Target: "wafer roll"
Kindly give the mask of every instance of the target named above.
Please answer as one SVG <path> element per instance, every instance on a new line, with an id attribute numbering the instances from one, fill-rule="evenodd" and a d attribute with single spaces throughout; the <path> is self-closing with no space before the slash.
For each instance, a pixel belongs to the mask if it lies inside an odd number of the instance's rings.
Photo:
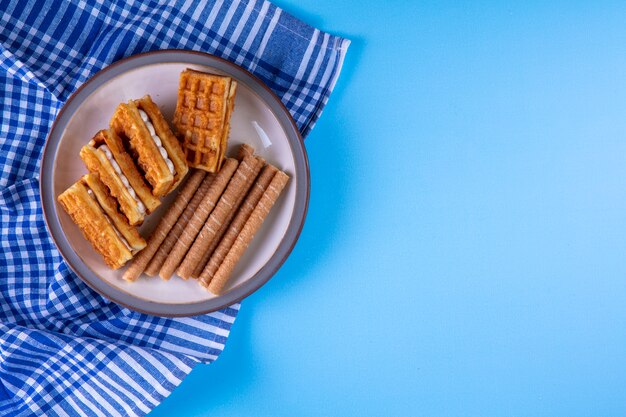
<path id="1" fill-rule="evenodd" d="M 214 173 L 207 173 L 202 181 L 195 191 L 195 193 L 182 212 L 177 218 L 174 225 L 170 228 L 169 232 L 153 255 L 152 258 L 145 269 L 145 273 L 150 276 L 156 276 L 159 272 L 171 250 L 178 240 L 189 220 L 200 204 L 205 195 L 209 189 L 215 177 Z M 205 172 L 202 170 L 195 170 L 200 171 Z"/>
<path id="2" fill-rule="evenodd" d="M 254 154 L 254 149 L 253 147 L 249 145 L 244 143 L 245 144 L 241 144 L 238 150 L 236 157 L 239 161 L 241 161 L 247 156 L 253 156 Z"/>
<path id="3" fill-rule="evenodd" d="M 224 161 L 222 168 L 218 173 L 205 196 L 184 229 L 179 239 L 176 243 L 160 270 L 159 275 L 164 279 L 169 279 L 172 275 L 186 254 L 206 220 L 217 203 L 221 195 L 235 171 L 238 165 L 237 160 L 229 158 Z"/>
<path id="4" fill-rule="evenodd" d="M 209 259 L 203 269 L 199 274 L 200 283 L 206 287 L 219 267 L 256 206 L 268 187 L 276 173 L 278 171 L 276 167 L 269 164 L 265 166 L 237 211 L 234 218 L 228 227 L 226 232 L 219 242 L 217 246 L 211 254 Z"/>
<path id="5" fill-rule="evenodd" d="M 195 279 L 199 278 L 211 255 L 217 247 L 232 221 L 248 192 L 252 186 L 254 181 L 265 164 L 265 160 L 257 156 L 258 166 L 254 175 L 250 177 L 246 183 L 244 192 L 240 194 L 235 202 L 229 211 L 228 215 L 222 224 L 220 228 L 208 247 L 203 253 L 199 261 L 190 276 Z"/>
<path id="6" fill-rule="evenodd" d="M 244 201 L 251 192 L 254 182 L 260 178 L 258 173 L 246 183 L 246 191 L 240 195 L 219 231 L 209 246 L 209 248 L 202 254 L 202 258 L 191 275 L 192 278 L 199 278 L 212 255 L 215 250 L 228 230 Z M 259 166 L 259 172 L 262 168 L 264 172 L 268 171 L 272 173 L 268 177 L 263 189 L 258 195 L 258 198 L 250 208 L 251 212 L 254 208 L 254 206 L 258 201 L 263 193 L 263 191 L 267 186 L 276 172 L 276 168 L 270 165 L 265 166 L 265 159 L 256 156 Z M 243 227 L 243 221 L 241 225 Z"/>
<path id="7" fill-rule="evenodd" d="M 247 192 L 249 185 L 260 171 L 262 162 L 251 155 L 247 155 L 241 162 L 216 206 L 208 218 L 177 270 L 177 274 L 184 279 L 188 279 L 200 262 L 203 254 L 209 247 L 229 215 L 231 211 L 236 210 L 236 204 L 240 196 Z"/>
<path id="8" fill-rule="evenodd" d="M 236 201 L 228 216 L 220 228 L 220 229 L 206 251 L 202 255 L 202 257 L 191 275 L 192 278 L 196 279 L 199 277 L 213 252 L 216 248 L 238 210 L 241 204 L 252 184 L 258 174 L 258 171 L 254 178 L 250 178 L 246 185 L 246 192 L 242 193 Z M 245 143 L 240 145 L 236 157 L 241 162 L 247 155 L 254 155 L 254 148 Z M 265 160 L 257 156 L 256 158 L 261 161 L 259 169 L 264 168 Z"/>
<path id="9" fill-rule="evenodd" d="M 214 251 L 215 251 L 227 229 L 228 229 L 231 221 L 232 221 L 232 217 L 226 220 L 218 232 L 215 239 L 213 239 L 212 243 L 204 253 L 198 264 L 192 273 L 191 278 L 198 279 L 208 262 Z M 237 210 L 232 213 L 236 214 Z"/>
<path id="10" fill-rule="evenodd" d="M 193 272 L 191 278 L 198 279 L 208 262 L 210 258 L 220 242 L 222 237 L 228 228 L 232 218 L 226 220 L 218 232 L 215 239 L 214 238 L 212 242 L 208 249 L 203 253 L 202 257 Z"/>
<path id="11" fill-rule="evenodd" d="M 201 170 L 195 170 L 188 178 L 182 189 L 157 226 L 152 233 L 145 248 L 137 254 L 123 275 L 123 278 L 128 281 L 135 281 L 142 272 L 167 235 L 170 230 L 194 194 L 199 185 L 207 173 Z"/>
<path id="12" fill-rule="evenodd" d="M 208 290 L 215 294 L 220 294 L 228 280 L 235 266 L 245 251 L 263 222 L 285 186 L 289 178 L 284 172 L 278 171 L 243 227 L 214 276 L 208 285 Z"/>

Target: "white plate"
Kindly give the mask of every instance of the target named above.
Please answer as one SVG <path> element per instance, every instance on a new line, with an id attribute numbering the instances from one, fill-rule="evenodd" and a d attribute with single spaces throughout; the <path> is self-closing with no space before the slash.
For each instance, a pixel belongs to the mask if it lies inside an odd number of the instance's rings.
<path id="1" fill-rule="evenodd" d="M 129 308 L 154 315 L 169 316 L 197 315 L 226 307 L 255 291 L 272 276 L 288 256 L 300 233 L 306 214 L 309 191 L 308 162 L 301 138 L 293 120 L 278 98 L 259 80 L 243 69 L 219 58 L 207 54 L 188 51 L 170 50 L 145 53 L 119 61 L 99 72 L 72 95 L 57 117 L 46 142 L 40 176 L 42 203 L 47 224 L 55 242 L 70 267 L 90 286 L 104 296 Z M 120 103 L 149 94 L 158 105 L 167 120 L 172 120 L 177 98 L 179 75 L 186 68 L 229 75 L 239 82 L 231 126 L 229 153 L 244 142 L 253 146 L 258 154 L 291 176 L 289 183 L 236 268 L 223 294 L 216 296 L 207 291 L 194 280 L 184 280 L 177 276 L 168 281 L 143 275 L 136 282 L 128 283 L 121 278 L 124 268 L 115 271 L 107 268 L 101 258 L 84 238 L 77 227 L 56 201 L 56 197 L 88 171 L 79 157 L 79 151 L 97 131 L 107 127 L 116 106 Z M 140 229 L 141 234 L 147 238 L 173 199 L 173 192 L 155 212 L 148 216 Z"/>

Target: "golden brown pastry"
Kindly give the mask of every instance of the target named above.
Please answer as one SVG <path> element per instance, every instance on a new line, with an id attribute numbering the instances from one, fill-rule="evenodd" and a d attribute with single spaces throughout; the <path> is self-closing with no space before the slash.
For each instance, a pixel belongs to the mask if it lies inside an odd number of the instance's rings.
<path id="1" fill-rule="evenodd" d="M 118 269 L 131 259 L 135 253 L 145 247 L 146 243 L 135 228 L 129 225 L 128 221 L 117 209 L 117 204 L 108 192 L 106 186 L 93 174 L 87 174 L 58 196 L 58 201 L 79 228 L 83 235 L 103 258 L 105 263 L 112 269 Z"/>
<path id="2" fill-rule="evenodd" d="M 160 204 L 159 198 L 154 197 L 136 167 L 130 156 L 124 149 L 119 137 L 112 130 L 100 130 L 90 142 L 81 149 L 80 156 L 90 172 L 95 173 L 109 190 L 112 196 L 116 198 L 122 212 L 127 218 L 131 225 L 137 225 L 142 223 L 145 216 L 156 209 Z"/>
<path id="3" fill-rule="evenodd" d="M 170 192 L 186 175 L 188 168 L 182 157 L 183 151 L 158 108 L 151 100 L 148 95 L 141 99 L 120 104 L 117 108 L 110 122 L 111 129 L 117 134 L 151 187 L 153 195 L 157 197 L 163 196 Z"/>
<path id="4" fill-rule="evenodd" d="M 159 144 L 156 138 L 160 139 L 161 145 L 160 154 L 172 163 L 174 170 L 174 181 L 170 191 L 176 188 L 181 183 L 188 171 L 188 167 L 183 150 L 178 140 L 172 131 L 168 123 L 164 118 L 156 104 L 151 100 L 150 96 L 147 95 L 140 99 L 131 101 L 139 111 L 142 119 L 158 146 Z M 171 169 L 171 165 L 166 160 L 166 163 Z"/>
<path id="5" fill-rule="evenodd" d="M 181 74 L 180 79 L 177 104 L 173 122 L 183 146 L 187 161 L 190 166 L 212 172 L 219 171 L 225 155 L 230 127 L 230 118 L 233 110 L 237 87 L 237 82 L 229 77 L 205 73 L 189 69 L 185 69 Z"/>

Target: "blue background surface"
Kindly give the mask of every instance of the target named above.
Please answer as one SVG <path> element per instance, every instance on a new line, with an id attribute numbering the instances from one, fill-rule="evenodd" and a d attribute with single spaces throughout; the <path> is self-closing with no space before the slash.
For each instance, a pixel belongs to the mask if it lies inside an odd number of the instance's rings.
<path id="1" fill-rule="evenodd" d="M 352 0 L 280 0 L 275 3 L 313 26 L 353 39 L 338 86 L 317 126 L 306 141 L 311 166 L 312 188 L 308 219 L 297 246 L 283 268 L 268 284 L 245 301 L 223 355 L 211 366 L 198 366 L 173 394 L 150 415 L 157 416 L 457 415 L 610 416 L 626 415 L 626 262 L 626 9 L 623 3 L 577 2 L 432 2 Z"/>

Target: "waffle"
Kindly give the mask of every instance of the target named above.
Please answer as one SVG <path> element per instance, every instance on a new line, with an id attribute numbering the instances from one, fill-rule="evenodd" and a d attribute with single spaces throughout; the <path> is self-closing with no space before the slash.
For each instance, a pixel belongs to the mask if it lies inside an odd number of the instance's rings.
<path id="1" fill-rule="evenodd" d="M 170 190 L 171 191 L 178 187 L 188 172 L 188 166 L 185 159 L 185 155 L 178 140 L 172 131 L 168 123 L 161 113 L 157 105 L 152 100 L 150 96 L 146 95 L 140 99 L 131 101 L 139 110 L 143 110 L 147 115 L 156 133 L 160 139 L 169 159 L 174 167 L 174 180 Z"/>
<path id="2" fill-rule="evenodd" d="M 123 175 L 126 177 L 130 185 L 145 206 L 148 214 L 154 211 L 160 204 L 160 200 L 152 195 L 152 193 L 143 176 L 138 170 L 130 154 L 125 150 L 124 145 L 118 135 L 110 129 L 99 131 L 88 144 L 83 149 L 86 151 L 99 150 L 97 155 L 102 167 L 97 166 L 90 166 L 88 159 L 83 157 L 85 151 L 81 150 L 81 156 L 90 171 L 98 174 L 100 178 L 110 190 L 113 195 L 120 200 L 120 198 L 114 193 L 114 189 L 118 188 L 123 191 L 120 187 L 122 183 L 119 175 L 115 178 L 105 174 L 112 172 L 108 167 L 112 167 L 105 154 L 101 149 L 102 145 L 106 145 L 111 153 L 113 158 L 119 166 Z M 120 202 L 121 209 L 124 213 L 124 205 Z"/>
<path id="3" fill-rule="evenodd" d="M 110 127 L 121 139 L 124 146 L 136 162 L 141 171 L 145 174 L 145 178 L 152 188 L 152 194 L 156 197 L 161 197 L 165 195 L 170 191 L 174 181 L 174 177 L 160 152 L 158 147 L 142 118 L 136 105 L 132 102 L 119 104 L 110 122 Z"/>
<path id="4" fill-rule="evenodd" d="M 133 254 L 141 250 L 146 246 L 146 242 L 141 236 L 136 228 L 131 226 L 126 219 L 118 210 L 118 206 L 117 202 L 109 193 L 104 183 L 100 180 L 98 176 L 93 174 L 88 174 L 83 176 L 81 181 L 91 189 L 102 209 L 119 233 L 127 242 L 130 247 Z"/>
<path id="5" fill-rule="evenodd" d="M 97 176 L 88 174 L 75 183 L 58 196 L 58 201 L 81 231 L 83 235 L 103 258 L 105 263 L 112 269 L 118 269 L 131 259 L 135 252 L 143 248 L 146 244 L 137 231 L 128 224 L 125 217 L 118 212 L 114 201 L 107 192 L 105 186 L 99 181 Z"/>
<path id="6" fill-rule="evenodd" d="M 146 213 L 146 207 L 138 198 L 136 194 L 133 196 L 130 190 L 134 191 L 120 167 L 114 159 L 111 152 L 106 145 L 101 145 L 95 148 L 95 141 L 92 141 L 81 149 L 79 154 L 89 171 L 98 175 L 100 179 L 110 191 L 111 195 L 117 199 L 121 211 L 127 218 L 131 225 L 137 225 L 142 223 Z M 126 186 L 122 179 L 124 178 L 129 187 Z M 98 136 L 103 135 L 99 131 Z"/>
<path id="7" fill-rule="evenodd" d="M 219 171 L 226 151 L 230 124 L 230 117 L 233 110 L 237 86 L 237 82 L 228 77 L 204 73 L 187 69 L 181 73 L 178 94 L 178 99 L 174 119 L 174 125 L 182 142 L 187 161 L 190 166 L 212 172 Z"/>

